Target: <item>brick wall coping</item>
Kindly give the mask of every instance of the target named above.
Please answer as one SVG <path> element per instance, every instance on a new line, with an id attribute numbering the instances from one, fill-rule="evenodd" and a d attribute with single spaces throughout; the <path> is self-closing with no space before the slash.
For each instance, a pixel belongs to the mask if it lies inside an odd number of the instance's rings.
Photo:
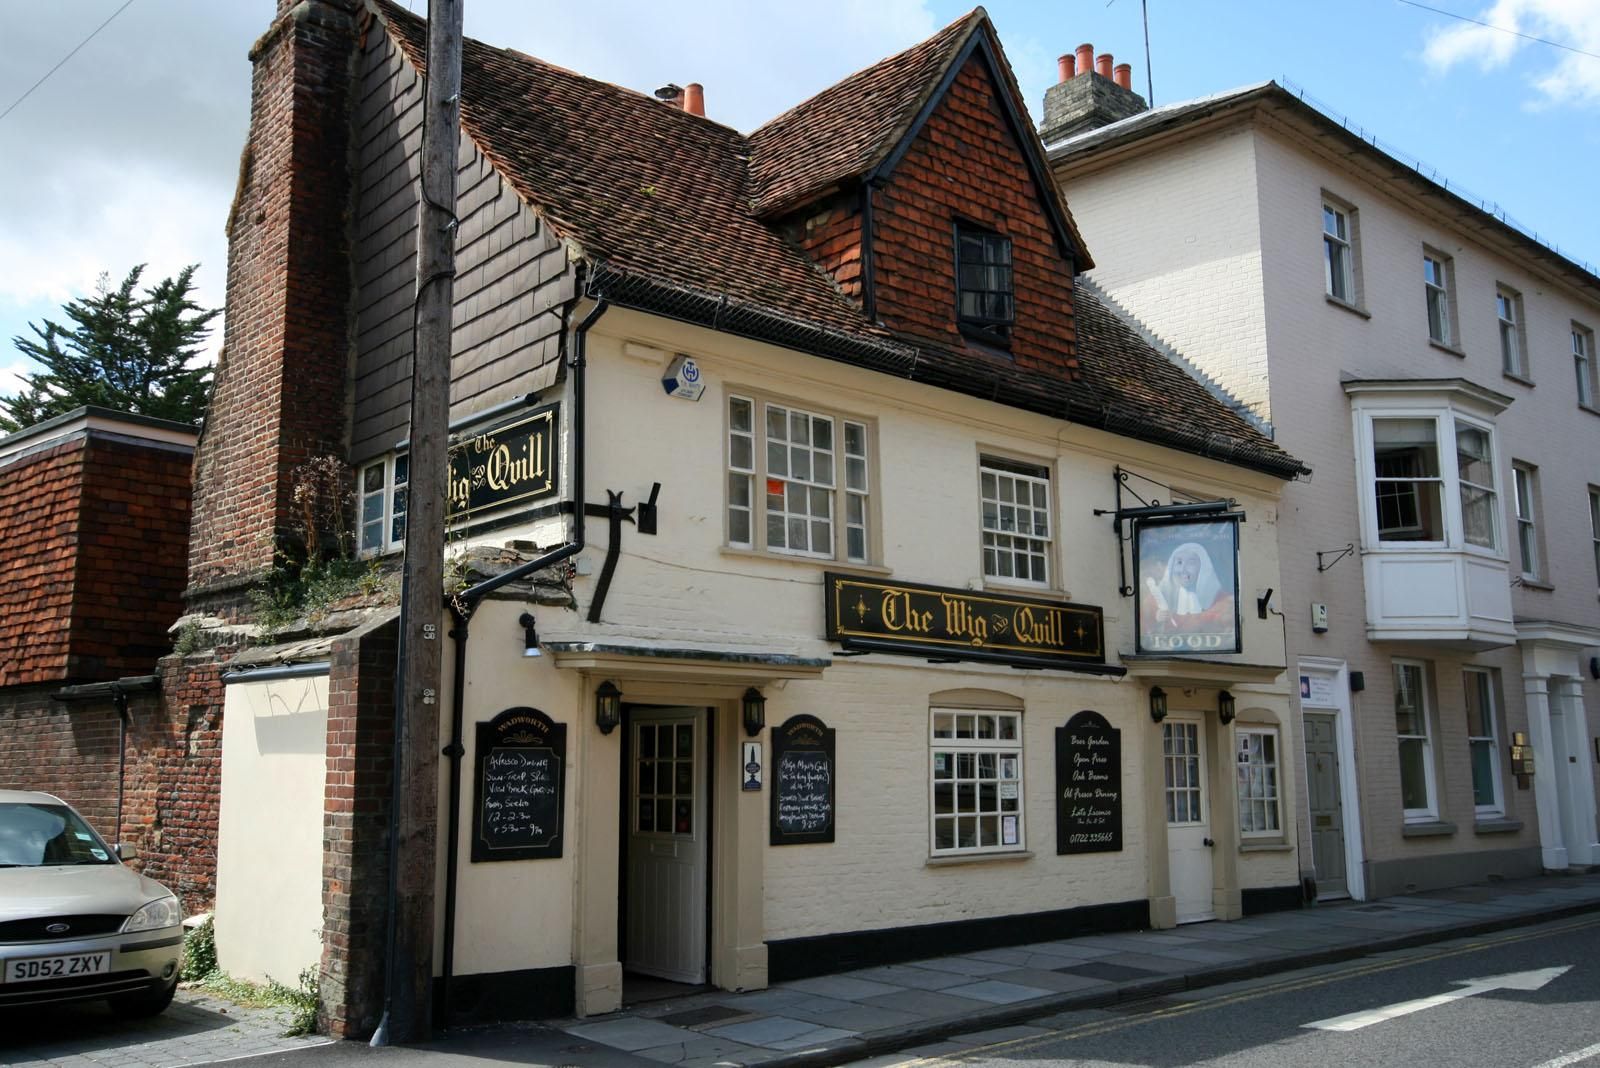
<path id="1" fill-rule="evenodd" d="M 314 662 L 294 663 L 226 670 L 222 673 L 221 678 L 224 684 L 265 681 L 327 675 L 331 669 L 331 661 L 324 660 Z"/>
<path id="2" fill-rule="evenodd" d="M 160 689 L 160 678 L 157 674 L 130 676 L 114 680 L 64 686 L 51 695 L 54 700 L 65 702 L 99 700 L 123 694 L 142 692 L 154 692 Z"/>
<path id="3" fill-rule="evenodd" d="M 199 434 L 194 427 L 178 422 L 123 412 L 97 406 L 85 406 L 36 424 L 0 439 L 0 465 L 72 437 L 93 433 L 112 434 L 143 444 L 174 446 L 192 453 Z"/>

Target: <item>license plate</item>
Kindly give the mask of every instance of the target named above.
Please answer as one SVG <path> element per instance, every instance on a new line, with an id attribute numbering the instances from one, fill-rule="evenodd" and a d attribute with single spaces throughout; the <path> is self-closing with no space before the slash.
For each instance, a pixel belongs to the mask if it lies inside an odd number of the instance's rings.
<path id="1" fill-rule="evenodd" d="M 108 972 L 111 957 L 110 950 L 88 953 L 6 961 L 4 978 L 8 982 L 22 982 L 98 975 Z"/>

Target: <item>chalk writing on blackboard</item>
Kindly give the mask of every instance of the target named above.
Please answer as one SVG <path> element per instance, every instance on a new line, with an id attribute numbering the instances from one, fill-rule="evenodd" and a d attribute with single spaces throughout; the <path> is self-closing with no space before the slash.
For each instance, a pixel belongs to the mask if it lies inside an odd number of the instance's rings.
<path id="1" fill-rule="evenodd" d="M 514 708 L 501 713 L 492 722 L 477 724 L 474 823 L 471 858 L 474 862 L 559 857 L 562 851 L 565 729 L 534 708 Z"/>
<path id="2" fill-rule="evenodd" d="M 774 845 L 834 842 L 836 770 L 833 731 L 814 716 L 796 715 L 773 731 L 770 843 Z"/>
<path id="3" fill-rule="evenodd" d="M 1122 850 L 1121 732 L 1096 712 L 1082 710 L 1056 731 L 1057 854 L 1064 854 Z"/>

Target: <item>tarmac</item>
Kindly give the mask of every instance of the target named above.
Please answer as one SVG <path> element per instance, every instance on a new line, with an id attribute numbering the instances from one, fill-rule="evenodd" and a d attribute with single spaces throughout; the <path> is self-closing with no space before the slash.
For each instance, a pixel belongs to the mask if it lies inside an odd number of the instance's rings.
<path id="1" fill-rule="evenodd" d="M 766 990 L 742 993 L 712 991 L 634 1005 L 603 1017 L 549 1021 L 546 1026 L 574 1041 L 562 1045 L 553 1033 L 540 1042 L 559 1064 L 671 1065 L 704 1068 L 762 1065 L 768 1068 L 833 1065 L 1006 1027 L 1040 1016 L 1138 1000 L 1573 916 L 1600 909 L 1600 872 L 1503 881 L 1365 901 L 1345 901 L 1227 921 L 1191 924 L 1168 930 L 1104 934 L 993 949 L 774 984 Z M 448 1038 L 432 1048 L 450 1049 Z"/>

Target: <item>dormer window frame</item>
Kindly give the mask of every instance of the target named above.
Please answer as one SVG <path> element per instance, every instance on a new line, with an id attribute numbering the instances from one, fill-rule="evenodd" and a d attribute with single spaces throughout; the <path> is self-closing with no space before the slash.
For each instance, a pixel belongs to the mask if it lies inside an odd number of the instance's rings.
<path id="1" fill-rule="evenodd" d="M 958 328 L 963 335 L 984 345 L 1009 350 L 1016 319 L 1016 298 L 1012 238 L 990 226 L 960 217 L 952 221 L 956 319 Z M 984 274 L 985 286 L 968 285 L 972 270 Z M 982 254 L 975 260 L 966 256 L 974 241 Z M 978 298 L 979 308 L 970 313 L 967 309 L 969 295 Z M 995 287 L 1003 271 L 1004 286 Z M 1003 309 L 995 304 L 995 297 L 1003 304 Z"/>

